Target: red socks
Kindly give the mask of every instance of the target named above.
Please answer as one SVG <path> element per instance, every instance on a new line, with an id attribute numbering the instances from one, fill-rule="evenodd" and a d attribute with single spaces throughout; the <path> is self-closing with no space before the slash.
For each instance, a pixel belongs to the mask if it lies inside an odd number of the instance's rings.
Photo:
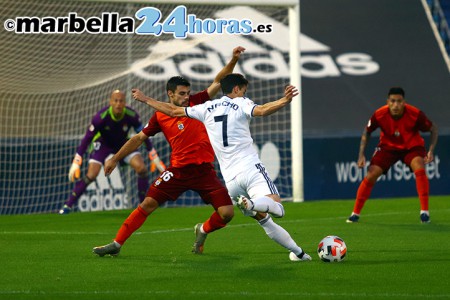
<path id="1" fill-rule="evenodd" d="M 426 175 L 425 170 L 426 169 L 419 169 L 414 172 L 414 173 L 416 177 L 416 187 L 420 202 L 421 210 L 426 211 L 428 211 L 429 195 L 429 181 Z"/>
<path id="2" fill-rule="evenodd" d="M 121 245 L 123 245 L 128 238 L 138 229 L 140 228 L 145 221 L 148 216 L 144 209 L 142 209 L 139 205 L 128 217 L 124 222 L 117 233 L 115 240 L 115 241 Z"/>
<path id="3" fill-rule="evenodd" d="M 428 211 L 429 195 L 429 181 L 426 175 L 425 169 L 419 169 L 414 172 L 416 179 L 416 184 L 417 192 L 419 197 L 421 209 L 423 211 Z M 357 214 L 359 215 L 366 201 L 369 197 L 373 186 L 365 177 L 359 187 L 357 192 L 356 201 L 354 206 L 353 213 Z"/>
<path id="4" fill-rule="evenodd" d="M 359 187 L 357 192 L 356 199 L 353 211 L 355 214 L 359 215 L 366 201 L 369 197 L 371 193 L 371 191 L 374 185 L 371 183 L 365 178 L 364 178 Z"/>
<path id="5" fill-rule="evenodd" d="M 225 227 L 227 223 L 221 218 L 219 214 L 215 211 L 210 217 L 208 220 L 203 223 L 203 230 L 206 232 L 204 233 L 209 233 L 222 228 Z"/>
<path id="6" fill-rule="evenodd" d="M 128 217 L 124 222 L 117 233 L 116 237 L 114 240 L 122 246 L 128 238 L 138 229 L 139 229 L 146 220 L 148 215 L 139 205 Z M 217 212 L 214 212 L 208 220 L 203 223 L 203 230 L 207 233 L 209 233 L 219 229 L 225 227 L 227 223 L 223 220 Z"/>

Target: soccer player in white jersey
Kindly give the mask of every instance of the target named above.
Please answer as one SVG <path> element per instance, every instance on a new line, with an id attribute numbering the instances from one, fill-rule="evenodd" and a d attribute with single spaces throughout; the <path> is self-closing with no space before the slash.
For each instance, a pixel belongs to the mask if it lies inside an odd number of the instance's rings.
<path id="1" fill-rule="evenodd" d="M 163 103 L 145 95 L 138 89 L 132 89 L 134 98 L 172 117 L 185 116 L 196 119 L 204 123 L 206 129 L 220 166 L 229 194 L 244 214 L 257 220 L 270 238 L 290 251 L 290 259 L 294 261 L 306 261 L 312 259 L 296 243 L 285 229 L 271 220 L 271 215 L 280 218 L 284 216 L 284 209 L 278 191 L 266 171 L 253 145 L 253 140 L 251 136 L 249 125 L 251 118 L 273 114 L 291 102 L 293 97 L 299 94 L 295 87 L 290 85 L 285 88 L 284 97 L 272 102 L 262 105 L 258 105 L 244 96 L 247 90 L 248 82 L 242 75 L 233 73 L 228 75 L 221 80 L 221 87 L 225 96 L 221 98 L 190 107 L 178 107 L 168 103 Z"/>

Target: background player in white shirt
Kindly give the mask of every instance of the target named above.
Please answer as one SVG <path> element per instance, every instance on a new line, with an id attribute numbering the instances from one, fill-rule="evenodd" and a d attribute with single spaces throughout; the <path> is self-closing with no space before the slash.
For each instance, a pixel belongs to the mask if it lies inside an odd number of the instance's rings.
<path id="1" fill-rule="evenodd" d="M 133 94 L 134 98 L 172 117 L 187 116 L 202 121 L 206 129 L 217 158 L 230 196 L 238 205 L 245 215 L 255 218 L 264 229 L 267 235 L 273 240 L 291 251 L 289 256 L 291 260 L 298 261 L 311 260 L 311 257 L 302 250 L 291 237 L 287 231 L 272 220 L 270 214 L 276 217 L 284 217 L 284 209 L 278 191 L 267 173 L 254 148 L 249 126 L 251 117 L 266 116 L 276 112 L 291 102 L 293 97 L 299 94 L 295 87 L 290 85 L 285 88 L 284 97 L 272 102 L 257 106 L 252 100 L 244 97 L 249 82 L 240 74 L 230 74 L 221 80 L 221 87 L 225 96 L 221 98 L 190 107 L 178 107 L 167 103 L 163 103 L 144 95 L 140 90 L 134 89 Z"/>

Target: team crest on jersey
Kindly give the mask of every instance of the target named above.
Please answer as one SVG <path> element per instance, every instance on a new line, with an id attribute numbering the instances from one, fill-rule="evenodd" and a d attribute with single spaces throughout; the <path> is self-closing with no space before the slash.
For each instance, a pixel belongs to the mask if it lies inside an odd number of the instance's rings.
<path id="1" fill-rule="evenodd" d="M 179 130 L 184 130 L 184 128 L 185 128 L 183 123 L 180 121 L 178 121 L 177 124 L 177 126 Z"/>
<path id="2" fill-rule="evenodd" d="M 126 123 L 123 127 L 123 131 L 126 132 L 128 131 L 128 127 Z"/>
<path id="3" fill-rule="evenodd" d="M 400 133 L 397 129 L 394 133 L 395 136 L 398 137 L 400 136 Z"/>

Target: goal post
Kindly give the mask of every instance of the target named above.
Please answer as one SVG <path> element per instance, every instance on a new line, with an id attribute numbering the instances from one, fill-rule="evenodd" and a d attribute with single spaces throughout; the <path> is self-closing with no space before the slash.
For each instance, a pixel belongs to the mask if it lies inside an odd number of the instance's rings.
<path id="1" fill-rule="evenodd" d="M 289 7 L 289 17 L 290 33 L 289 37 L 290 41 L 290 53 L 289 57 L 290 61 L 290 79 L 292 84 L 300 89 L 300 92 L 296 101 L 291 102 L 291 141 L 292 163 L 292 187 L 293 193 L 292 197 L 294 202 L 304 202 L 304 196 L 303 151 L 303 132 L 302 109 L 302 98 L 300 66 L 300 53 L 301 53 L 299 44 L 300 28 L 300 10 L 299 3 L 296 4 Z"/>
<path id="2" fill-rule="evenodd" d="M 172 76 L 181 75 L 190 80 L 192 92 L 198 92 L 206 88 L 229 59 L 234 47 L 242 46 L 247 49 L 236 67 L 235 72 L 243 73 L 250 81 L 248 96 L 259 105 L 280 98 L 287 83 L 298 86 L 300 93 L 289 106 L 266 118 L 255 118 L 251 124 L 252 134 L 261 157 L 279 190 L 283 200 L 303 201 L 302 101 L 300 70 L 300 39 L 299 0 L 252 0 L 246 1 L 226 0 L 219 3 L 211 1 L 182 1 L 188 12 L 201 20 L 238 19 L 250 18 L 257 24 L 272 24 L 272 33 L 230 34 L 190 34 L 184 39 L 176 39 L 171 34 L 151 35 L 130 34 L 121 32 L 81 33 L 63 33 L 17 33 L 7 29 L 7 21 L 26 16 L 42 20 L 46 17 L 63 18 L 72 13 L 85 20 L 96 18 L 100 21 L 104 13 L 115 13 L 119 16 L 135 18 L 136 26 L 140 25 L 134 14 L 143 7 L 157 7 L 164 17 L 180 5 L 180 1 L 166 0 L 143 1 L 93 0 L 26 0 L 22 1 L 4 0 L 2 11 L 4 29 L 0 31 L 0 51 L 4 59 L 0 60 L 2 89 L 0 93 L 0 112 L 2 119 L 0 126 L 0 214 L 53 212 L 58 210 L 70 194 L 73 184 L 68 181 L 67 174 L 78 144 L 86 131 L 94 114 L 108 103 L 109 96 L 114 89 L 129 90 L 137 86 L 145 93 L 163 101 L 167 100 L 164 83 Z M 97 178 L 79 201 L 78 210 L 85 211 L 130 208 L 137 204 L 136 175 L 131 167 L 121 167 L 114 176 Z M 152 138 L 153 143 L 164 163 L 169 164 L 170 149 L 162 133 Z M 154 111 L 131 99 L 131 93 L 127 93 L 127 104 L 138 111 L 144 125 Z M 174 205 L 197 205 L 203 204 L 196 193 L 185 193 Z M 88 157 L 86 153 L 83 158 L 82 175 L 86 174 Z M 156 179 L 157 174 L 152 172 L 150 180 Z M 144 162 L 149 163 L 143 148 Z M 42 26 L 34 30 L 47 30 Z"/>

